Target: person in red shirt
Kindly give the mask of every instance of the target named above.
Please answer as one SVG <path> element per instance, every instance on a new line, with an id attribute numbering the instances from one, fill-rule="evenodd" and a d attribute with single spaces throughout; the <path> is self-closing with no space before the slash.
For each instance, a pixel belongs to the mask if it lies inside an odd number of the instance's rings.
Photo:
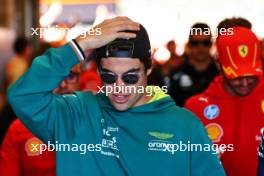
<path id="1" fill-rule="evenodd" d="M 226 172 L 228 176 L 252 176 L 257 174 L 257 166 L 258 156 L 257 152 L 258 146 L 261 140 L 261 135 L 264 128 L 264 80 L 262 76 L 263 72 L 262 68 L 260 50 L 260 44 L 258 38 L 251 30 L 244 27 L 234 27 L 232 35 L 219 35 L 216 42 L 219 57 L 218 59 L 222 74 L 216 78 L 204 92 L 188 99 L 185 105 L 185 107 L 195 113 L 201 119 L 205 126 L 209 136 L 214 143 L 218 145 L 219 156 Z"/>
<path id="2" fill-rule="evenodd" d="M 30 176 L 40 175 L 43 176 L 55 176 L 55 153 L 50 151 L 45 151 L 41 153 L 38 150 L 33 148 L 38 144 L 43 144 L 43 142 L 34 136 L 22 123 L 19 119 L 16 119 L 11 125 L 8 130 L 4 139 L 1 150 L 0 167 L 0 175 L 3 176 L 23 176 L 21 175 Z"/>
<path id="3" fill-rule="evenodd" d="M 55 152 L 49 151 L 40 152 L 39 146 L 44 143 L 40 139 L 36 138 L 22 123 L 19 119 L 16 119 L 10 126 L 6 134 L 3 142 L 1 146 L 0 155 L 0 176 L 55 176 L 56 167 L 55 160 Z M 54 93 L 61 94 L 68 94 L 74 91 L 80 90 L 80 80 L 79 75 L 80 69 L 80 65 L 78 65 L 73 68 L 71 72 L 61 83 L 54 91 Z"/>
<path id="4" fill-rule="evenodd" d="M 102 85 L 102 82 L 99 75 L 98 76 L 97 70 L 96 63 L 93 59 L 93 61 L 87 62 L 83 65 L 82 71 L 80 75 L 80 89 L 83 91 L 87 90 L 91 91 L 95 94 L 99 91 L 99 87 L 103 86 Z"/>

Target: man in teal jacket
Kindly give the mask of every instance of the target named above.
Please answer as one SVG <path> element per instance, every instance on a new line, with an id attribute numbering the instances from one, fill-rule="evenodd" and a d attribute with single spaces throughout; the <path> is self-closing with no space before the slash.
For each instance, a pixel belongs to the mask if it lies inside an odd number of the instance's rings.
<path id="1" fill-rule="evenodd" d="M 148 176 L 163 175 L 176 175 L 185 176 L 189 175 L 206 176 L 221 176 L 225 174 L 208 137 L 201 122 L 190 112 L 175 105 L 171 98 L 160 89 L 146 85 L 147 77 L 151 71 L 150 48 L 148 36 L 144 28 L 126 17 L 118 17 L 110 20 L 106 20 L 94 28 L 101 34 L 92 36 L 91 32 L 81 36 L 58 49 L 51 49 L 43 55 L 36 58 L 28 71 L 9 89 L 8 98 L 16 114 L 27 127 L 48 145 L 38 147 L 39 150 L 56 150 L 57 175 L 61 176 L 74 175 L 82 176 L 95 175 L 105 175 L 114 176 L 131 175 L 135 176 L 144 175 Z M 64 96 L 52 94 L 52 90 L 67 76 L 73 66 L 80 62 L 91 49 L 96 49 L 96 59 L 100 76 L 105 85 L 96 96 L 89 92 L 77 92 L 73 94 Z M 117 86 L 122 87 L 136 87 L 136 92 L 128 91 L 108 91 Z"/>

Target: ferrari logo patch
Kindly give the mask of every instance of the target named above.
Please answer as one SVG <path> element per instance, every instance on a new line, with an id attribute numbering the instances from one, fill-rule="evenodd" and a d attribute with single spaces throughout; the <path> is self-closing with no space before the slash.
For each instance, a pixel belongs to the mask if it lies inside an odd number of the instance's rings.
<path id="1" fill-rule="evenodd" d="M 247 45 L 240 45 L 238 48 L 238 52 L 241 57 L 244 58 L 248 55 L 248 49 Z"/>

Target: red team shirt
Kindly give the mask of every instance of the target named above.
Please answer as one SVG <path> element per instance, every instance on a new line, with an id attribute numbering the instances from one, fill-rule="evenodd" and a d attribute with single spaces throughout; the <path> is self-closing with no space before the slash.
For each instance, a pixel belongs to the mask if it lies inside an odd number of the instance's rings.
<path id="1" fill-rule="evenodd" d="M 264 128 L 264 80 L 261 76 L 259 83 L 248 96 L 242 97 L 234 97 L 224 91 L 222 82 L 223 78 L 220 76 L 214 80 L 206 91 L 187 100 L 185 107 L 195 113 L 201 120 L 205 126 L 209 136 L 214 143 L 219 144 L 233 145 L 233 151 L 222 151 L 219 155 L 226 172 L 228 176 L 252 176 L 257 174 L 257 165 L 258 157 L 257 150 L 261 140 L 261 133 Z"/>
<path id="2" fill-rule="evenodd" d="M 9 128 L 1 147 L 0 155 L 1 159 L 0 168 L 0 176 L 19 176 L 23 175 L 28 176 L 56 176 L 55 161 L 55 156 L 54 152 L 45 151 L 41 154 L 32 146 L 39 146 L 35 144 L 41 144 L 42 142 L 37 138 L 17 119 L 13 122 Z"/>

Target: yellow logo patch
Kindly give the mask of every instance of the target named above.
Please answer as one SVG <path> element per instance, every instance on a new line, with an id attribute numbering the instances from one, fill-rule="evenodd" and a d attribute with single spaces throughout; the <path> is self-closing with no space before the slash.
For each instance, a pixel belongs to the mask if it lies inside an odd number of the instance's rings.
<path id="1" fill-rule="evenodd" d="M 40 155 L 40 147 L 42 143 L 43 145 L 42 141 L 35 137 L 31 137 L 33 138 L 28 139 L 25 144 L 25 150 L 28 156 L 36 156 Z"/>
<path id="2" fill-rule="evenodd" d="M 262 112 L 264 113 L 264 100 L 262 100 L 261 105 Z"/>
<path id="3" fill-rule="evenodd" d="M 237 77 L 238 76 L 236 72 L 230 67 L 227 67 L 223 66 L 223 69 L 226 75 L 233 75 L 233 77 Z"/>
<path id="4" fill-rule="evenodd" d="M 238 52 L 241 57 L 244 58 L 248 55 L 248 46 L 246 45 L 240 45 L 238 48 Z"/>
<path id="5" fill-rule="evenodd" d="M 211 123 L 207 125 L 206 128 L 209 138 L 213 141 L 211 142 L 220 142 L 221 138 L 223 135 L 223 130 L 221 126 L 219 124 L 215 123 Z"/>

